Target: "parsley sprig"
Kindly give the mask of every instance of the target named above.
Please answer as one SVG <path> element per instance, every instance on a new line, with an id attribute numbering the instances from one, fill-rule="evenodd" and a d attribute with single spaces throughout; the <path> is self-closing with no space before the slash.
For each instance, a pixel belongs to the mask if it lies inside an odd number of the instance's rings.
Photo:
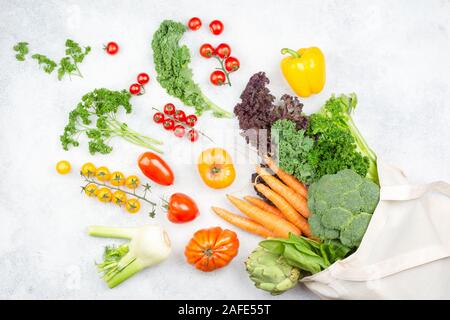
<path id="1" fill-rule="evenodd" d="M 65 75 L 71 76 L 76 76 L 83 77 L 78 66 L 91 51 L 91 46 L 81 47 L 78 43 L 68 38 L 65 43 L 65 54 L 67 55 L 60 59 L 59 64 L 45 55 L 38 53 L 32 55 L 31 58 L 37 61 L 46 73 L 50 74 L 58 67 L 57 71 L 58 75 L 58 80 L 62 80 Z M 16 59 L 23 62 L 29 51 L 27 42 L 19 42 L 12 48 L 17 52 Z"/>
<path id="2" fill-rule="evenodd" d="M 88 93 L 83 96 L 81 102 L 69 114 L 69 121 L 64 129 L 64 133 L 60 136 L 60 140 L 64 149 L 67 151 L 70 145 L 79 146 L 78 138 L 84 133 L 89 139 L 89 150 L 92 155 L 98 152 L 102 154 L 110 153 L 113 149 L 108 143 L 112 137 L 120 137 L 131 143 L 162 153 L 163 152 L 154 145 L 162 145 L 161 141 L 142 135 L 133 130 L 126 124 L 117 120 L 116 114 L 121 106 L 127 114 L 132 112 L 132 106 L 130 102 L 131 94 L 125 90 L 119 91 L 112 91 L 104 88 L 100 88 Z"/>
<path id="3" fill-rule="evenodd" d="M 28 43 L 26 42 L 18 42 L 13 48 L 14 51 L 18 53 L 15 56 L 18 61 L 25 61 L 25 58 L 26 56 L 29 52 Z"/>

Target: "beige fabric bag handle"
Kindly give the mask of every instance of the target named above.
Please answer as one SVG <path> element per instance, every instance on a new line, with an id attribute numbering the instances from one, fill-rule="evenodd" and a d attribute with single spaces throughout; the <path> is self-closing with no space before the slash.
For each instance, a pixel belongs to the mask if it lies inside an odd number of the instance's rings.
<path id="1" fill-rule="evenodd" d="M 382 261 L 375 264 L 357 268 L 348 268 L 348 263 L 357 264 L 358 256 L 357 252 L 352 256 L 337 263 L 331 271 L 332 276 L 343 280 L 358 281 L 366 281 L 375 280 L 415 267 L 434 261 L 449 257 L 450 255 L 450 250 L 442 245 L 439 244 L 423 248 Z M 405 185 L 383 186 L 380 191 L 380 201 L 407 201 L 421 198 L 428 192 L 433 191 L 444 195 L 450 198 L 450 184 L 442 181 L 439 181 L 428 184 L 422 185 Z"/>

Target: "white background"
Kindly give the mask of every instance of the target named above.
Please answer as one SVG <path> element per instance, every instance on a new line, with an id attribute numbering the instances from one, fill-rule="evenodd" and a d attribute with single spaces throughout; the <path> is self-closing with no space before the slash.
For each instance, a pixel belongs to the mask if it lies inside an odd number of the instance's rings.
<path id="1" fill-rule="evenodd" d="M 232 209 L 225 199 L 226 192 L 242 196 L 253 192 L 249 182 L 251 166 L 243 164 L 234 146 L 243 141 L 232 129 L 237 127 L 237 120 L 221 120 L 205 115 L 198 124 L 217 144 L 230 150 L 237 161 L 237 179 L 229 189 L 220 191 L 209 189 L 201 181 L 192 163 L 203 148 L 211 145 L 204 138 L 192 147 L 185 139 L 180 141 L 151 122 L 152 106 L 160 107 L 167 102 L 182 103 L 166 94 L 156 82 L 150 41 L 161 20 L 172 19 L 184 22 L 193 16 L 200 16 L 206 26 L 213 18 L 220 18 L 225 23 L 225 32 L 219 37 L 212 36 L 206 27 L 186 34 L 183 40 L 191 49 L 194 78 L 211 100 L 231 111 L 250 76 L 257 71 L 266 71 L 271 80 L 270 89 L 278 96 L 290 90 L 279 72 L 280 47 L 296 48 L 315 45 L 325 52 L 327 64 L 327 84 L 322 94 L 304 100 L 306 113 L 314 112 L 333 93 L 357 92 L 359 101 L 354 120 L 380 158 L 403 169 L 413 181 L 450 180 L 450 107 L 450 90 L 448 84 L 450 69 L 450 1 L 126 1 L 0 1 L 0 53 L 1 68 L 0 85 L 0 298 L 113 299 L 266 299 L 272 296 L 253 287 L 244 269 L 245 258 L 260 240 L 239 230 L 240 253 L 228 267 L 212 273 L 203 273 L 184 262 L 184 247 L 196 229 L 218 225 L 234 229 L 214 215 L 209 208 L 214 205 Z M 177 191 L 187 193 L 196 199 L 202 215 L 192 223 L 181 225 L 170 224 L 161 210 L 152 221 L 143 210 L 134 217 L 111 205 L 106 205 L 80 194 L 81 179 L 76 172 L 84 162 L 89 161 L 131 174 L 139 172 L 135 161 L 143 149 L 118 140 L 113 140 L 114 150 L 111 154 L 90 156 L 84 139 L 79 147 L 66 152 L 61 149 L 59 139 L 70 111 L 84 93 L 100 87 L 115 89 L 128 88 L 140 71 L 147 71 L 153 79 L 145 95 L 132 100 L 135 112 L 122 118 L 137 131 L 164 140 L 165 159 L 171 164 L 176 176 L 176 183 L 170 188 L 154 187 L 154 199 Z M 173 252 L 167 262 L 140 273 L 113 290 L 108 289 L 96 273 L 94 262 L 100 260 L 103 246 L 114 241 L 86 236 L 87 225 L 140 225 L 154 221 L 165 226 L 172 238 Z M 60 81 L 38 69 L 35 61 L 17 62 L 11 48 L 17 41 L 29 41 L 32 53 L 39 52 L 59 60 L 67 37 L 85 45 L 91 45 L 93 50 L 80 67 L 85 78 Z M 205 42 L 228 42 L 243 67 L 232 76 L 233 87 L 215 88 L 208 83 L 208 77 L 216 63 L 198 57 L 198 47 Z M 278 298 L 307 299 L 315 297 L 301 285 Z M 73 173 L 66 176 L 56 175 L 54 164 L 61 159 L 71 160 Z M 120 55 L 109 57 L 100 48 L 109 40 L 117 41 L 121 47 Z"/>

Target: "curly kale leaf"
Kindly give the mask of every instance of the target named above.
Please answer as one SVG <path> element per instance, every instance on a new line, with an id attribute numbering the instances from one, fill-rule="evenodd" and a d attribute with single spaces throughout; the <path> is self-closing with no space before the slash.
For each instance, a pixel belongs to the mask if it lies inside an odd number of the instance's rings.
<path id="1" fill-rule="evenodd" d="M 43 68 L 44 72 L 49 73 L 49 74 L 53 72 L 57 65 L 57 63 L 44 55 L 40 54 L 34 54 L 30 57 L 38 62 L 39 66 L 43 66 Z"/>
<path id="2" fill-rule="evenodd" d="M 304 130 L 296 130 L 296 123 L 290 120 L 277 120 L 272 126 L 272 137 L 274 143 L 277 147 L 277 153 L 280 168 L 290 174 L 295 176 L 301 181 L 308 184 L 314 181 L 315 177 L 313 168 L 308 161 L 308 156 L 314 146 L 314 140 L 306 136 Z"/>
<path id="3" fill-rule="evenodd" d="M 353 170 L 363 177 L 367 177 L 378 184 L 378 177 L 376 165 L 376 156 L 367 144 L 355 125 L 351 116 L 352 111 L 355 109 L 357 100 L 353 93 L 348 96 L 344 95 L 337 97 L 333 95 L 325 104 L 318 113 L 311 115 L 309 125 L 307 131 L 307 135 L 317 138 L 313 149 L 309 155 L 309 162 L 312 166 L 317 179 L 327 174 L 333 174 L 343 169 L 347 168 Z"/>
<path id="4" fill-rule="evenodd" d="M 213 110 L 215 117 L 231 117 L 230 113 L 220 108 L 207 99 L 202 92 L 198 84 L 193 81 L 192 76 L 192 70 L 188 67 L 191 60 L 190 52 L 186 45 L 179 46 L 179 42 L 187 28 L 184 24 L 170 20 L 164 20 L 161 24 L 157 31 L 153 34 L 152 45 L 155 68 L 157 72 L 157 79 L 160 84 L 169 94 L 178 98 L 186 105 L 195 107 L 197 115 L 201 115 L 205 110 Z"/>

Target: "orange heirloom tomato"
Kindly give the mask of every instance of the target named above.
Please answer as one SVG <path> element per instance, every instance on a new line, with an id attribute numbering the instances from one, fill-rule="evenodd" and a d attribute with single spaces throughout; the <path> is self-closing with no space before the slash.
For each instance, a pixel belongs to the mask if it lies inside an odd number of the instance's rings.
<path id="1" fill-rule="evenodd" d="M 237 255 L 239 246 L 239 241 L 235 232 L 217 227 L 207 229 L 203 229 L 196 232 L 188 244 L 185 249 L 185 254 L 188 263 L 193 264 L 196 268 L 205 272 L 210 272 L 228 265 L 233 258 Z"/>
<path id="2" fill-rule="evenodd" d="M 205 184 L 212 188 L 217 189 L 225 188 L 232 184 L 234 180 L 236 175 L 233 163 L 231 157 L 227 151 L 221 148 L 211 148 L 205 150 L 200 154 L 197 165 L 201 177 Z"/>

